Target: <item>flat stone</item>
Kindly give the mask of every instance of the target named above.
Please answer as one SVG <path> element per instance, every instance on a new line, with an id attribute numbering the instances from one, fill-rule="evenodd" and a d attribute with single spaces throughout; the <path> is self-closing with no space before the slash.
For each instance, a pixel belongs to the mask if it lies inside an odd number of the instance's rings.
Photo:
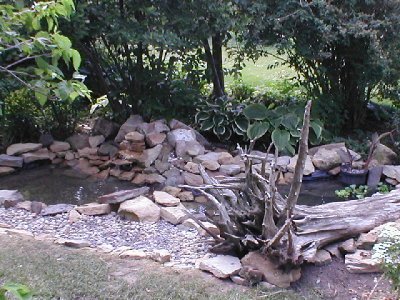
<path id="1" fill-rule="evenodd" d="M 165 141 L 166 137 L 166 135 L 165 133 L 161 133 L 153 132 L 148 134 L 147 134 L 145 139 L 147 144 L 149 147 L 153 147 L 157 145 L 161 144 Z"/>
<path id="2" fill-rule="evenodd" d="M 400 182 L 400 166 L 389 165 L 385 165 L 384 167 L 383 165 L 383 174 L 388 177 L 392 179 L 394 179 Z"/>
<path id="3" fill-rule="evenodd" d="M 22 209 L 30 212 L 31 210 L 31 201 L 21 201 L 23 202 L 18 202 L 14 207 L 18 209 Z"/>
<path id="4" fill-rule="evenodd" d="M 37 161 L 46 160 L 50 160 L 50 157 L 49 152 L 47 148 L 43 148 L 33 152 L 23 153 L 22 156 L 24 163 L 26 164 Z"/>
<path id="5" fill-rule="evenodd" d="M 93 216 L 98 215 L 102 215 L 111 213 L 111 208 L 109 204 L 91 203 L 89 203 L 76 207 L 75 210 L 84 215 L 88 215 Z"/>
<path id="6" fill-rule="evenodd" d="M 135 185 L 139 185 L 150 184 L 154 184 L 156 183 L 161 184 L 166 182 L 166 178 L 163 176 L 159 174 L 148 174 L 138 173 L 132 181 Z"/>
<path id="7" fill-rule="evenodd" d="M 194 141 L 176 141 L 175 148 L 175 152 L 178 158 L 179 157 L 184 157 L 188 156 L 191 157 L 200 155 L 204 154 L 205 150 L 204 146 L 199 143 L 200 142 Z"/>
<path id="8" fill-rule="evenodd" d="M 289 272 L 285 272 L 282 270 L 274 263 L 265 256 L 258 252 L 254 251 L 249 253 L 244 257 L 241 260 L 243 266 L 249 266 L 262 272 L 263 274 L 263 279 L 269 283 L 277 286 L 282 288 L 286 288 L 290 286 L 291 282 L 297 281 L 301 276 L 301 268 L 293 269 Z"/>
<path id="9" fill-rule="evenodd" d="M 159 249 L 161 250 L 155 250 L 151 253 L 150 258 L 155 261 L 161 263 L 165 263 L 170 261 L 171 259 L 171 255 L 169 251 L 164 249 Z"/>
<path id="10" fill-rule="evenodd" d="M 130 259 L 137 260 L 149 258 L 149 254 L 142 250 L 127 250 L 119 254 L 119 257 L 125 259 Z"/>
<path id="11" fill-rule="evenodd" d="M 90 247 L 91 243 L 85 240 L 71 239 L 66 239 L 64 240 L 63 240 L 62 244 L 68 247 L 75 248 L 81 248 Z"/>
<path id="12" fill-rule="evenodd" d="M 185 183 L 185 180 L 181 171 L 178 169 L 174 167 L 171 168 L 171 169 L 163 173 L 163 176 L 166 177 L 165 185 L 170 186 L 177 186 Z"/>
<path id="13" fill-rule="evenodd" d="M 143 196 L 140 196 L 132 200 L 128 200 L 122 203 L 121 204 L 118 213 L 133 221 L 142 222 L 153 223 L 157 222 L 160 218 L 160 208 L 149 199 Z"/>
<path id="14" fill-rule="evenodd" d="M 351 238 L 339 244 L 338 248 L 340 252 L 344 254 L 355 253 L 356 249 L 356 245 L 355 240 Z"/>
<path id="15" fill-rule="evenodd" d="M 149 167 L 153 164 L 160 154 L 162 149 L 162 145 L 158 145 L 154 147 L 143 151 L 143 159 L 144 165 L 145 167 Z"/>
<path id="16" fill-rule="evenodd" d="M 145 138 L 146 137 L 142 134 L 136 131 L 132 131 L 134 132 L 130 132 L 125 135 L 125 140 L 132 142 L 144 142 Z"/>
<path id="17" fill-rule="evenodd" d="M 118 176 L 117 175 L 118 179 L 126 181 L 130 181 L 134 178 L 135 174 L 135 172 L 131 172 L 131 171 L 129 172 L 121 172 Z"/>
<path id="18" fill-rule="evenodd" d="M 221 165 L 221 167 L 219 169 L 220 172 L 225 175 L 230 176 L 234 176 L 240 173 L 241 171 L 241 167 L 239 165 L 231 164 L 229 165 Z"/>
<path id="19" fill-rule="evenodd" d="M 220 164 L 216 161 L 210 160 L 205 160 L 201 162 L 201 166 L 202 164 L 204 168 L 211 171 L 216 171 L 220 168 Z"/>
<path id="20" fill-rule="evenodd" d="M 239 276 L 243 277 L 249 284 L 250 285 L 252 285 L 257 284 L 263 280 L 263 273 L 260 271 L 248 266 L 243 266 L 239 273 Z"/>
<path id="21" fill-rule="evenodd" d="M 233 275 L 237 275 L 242 267 L 239 258 L 233 256 L 225 255 L 220 255 L 207 259 L 201 260 L 199 267 L 201 270 L 211 272 L 216 278 L 227 278 Z"/>
<path id="22" fill-rule="evenodd" d="M 44 216 L 51 216 L 68 212 L 74 208 L 74 206 L 69 204 L 56 204 L 54 205 L 50 205 L 43 209 L 42 208 L 41 215 Z"/>
<path id="23" fill-rule="evenodd" d="M 314 171 L 315 173 L 315 168 L 311 159 L 309 155 L 307 155 L 305 166 L 303 173 L 303 175 L 311 175 Z M 296 155 L 290 159 L 290 162 L 287 168 L 289 172 L 294 173 L 294 172 L 298 157 L 298 155 Z"/>
<path id="24" fill-rule="evenodd" d="M 356 250 L 356 252 L 352 254 L 345 255 L 345 265 L 347 270 L 351 273 L 370 273 L 381 272 L 380 265 L 380 260 L 372 258 L 372 252 L 368 250 Z"/>
<path id="25" fill-rule="evenodd" d="M 396 162 L 397 156 L 397 155 L 393 150 L 386 146 L 380 143 L 379 143 L 376 148 L 372 156 L 372 159 L 376 160 L 380 165 L 390 165 Z"/>
<path id="26" fill-rule="evenodd" d="M 177 141 L 196 141 L 196 137 L 195 133 L 191 130 L 187 129 L 177 129 L 170 131 L 167 135 L 168 142 L 171 146 L 175 147 Z"/>
<path id="27" fill-rule="evenodd" d="M 82 215 L 74 209 L 72 209 L 68 214 L 68 223 L 71 224 L 78 222 L 82 217 Z"/>
<path id="28" fill-rule="evenodd" d="M 180 206 L 172 207 L 161 207 L 161 218 L 170 223 L 174 225 L 180 224 L 186 217 L 187 213 L 187 212 L 186 208 L 182 205 L 178 205 Z"/>
<path id="29" fill-rule="evenodd" d="M 169 206 L 167 207 L 176 206 L 180 204 L 180 199 L 173 196 L 165 192 L 161 191 L 155 191 L 154 190 L 153 195 L 155 202 L 163 206 Z"/>
<path id="30" fill-rule="evenodd" d="M 309 150 L 309 154 L 310 156 L 314 156 L 317 151 L 318 153 L 318 150 L 323 149 L 321 148 L 328 150 L 335 150 L 335 151 L 341 148 L 345 147 L 345 143 L 343 142 L 339 142 L 341 143 L 333 143 L 319 146 L 310 148 Z"/>
<path id="31" fill-rule="evenodd" d="M 120 203 L 127 200 L 136 198 L 149 192 L 149 187 L 142 187 L 138 188 L 129 190 L 123 190 L 115 192 L 110 194 L 104 195 L 99 197 L 98 200 L 99 203 L 112 204 Z"/>
<path id="32" fill-rule="evenodd" d="M 179 192 L 176 196 L 178 198 L 183 202 L 190 202 L 194 201 L 194 196 L 192 192 L 190 191 L 181 191 L 183 192 Z"/>
<path id="33" fill-rule="evenodd" d="M 39 214 L 40 214 L 42 210 L 46 207 L 46 206 L 47 205 L 42 202 L 36 201 L 32 201 L 31 204 L 31 212 L 38 215 Z"/>
<path id="34" fill-rule="evenodd" d="M 55 153 L 68 151 L 71 147 L 69 143 L 60 141 L 54 141 L 49 147 L 50 151 L 54 152 Z"/>
<path id="35" fill-rule="evenodd" d="M 89 158 L 91 156 L 96 156 L 98 151 L 97 152 L 97 148 L 85 147 L 86 148 L 78 149 L 78 153 L 80 158 Z"/>
<path id="36" fill-rule="evenodd" d="M 360 249 L 367 250 L 371 250 L 373 247 L 376 242 L 377 244 L 379 233 L 377 232 L 371 231 L 367 233 L 362 233 L 358 239 L 356 243 L 357 248 Z"/>
<path id="37" fill-rule="evenodd" d="M 17 190 L 0 190 L 0 205 L 4 205 L 4 202 L 7 201 L 13 201 L 16 203 L 24 201 L 24 198 L 22 194 Z"/>
<path id="38" fill-rule="evenodd" d="M 226 159 L 230 159 L 234 157 L 229 153 L 227 152 L 209 152 L 209 153 L 202 155 L 196 156 L 193 160 L 193 162 L 198 163 L 202 163 L 205 161 L 215 161 L 219 163 L 219 164 L 226 160 Z"/>
<path id="39" fill-rule="evenodd" d="M 184 167 L 184 170 L 191 173 L 196 174 L 200 174 L 199 167 L 197 163 L 189 162 L 188 161 Z"/>
<path id="40" fill-rule="evenodd" d="M 215 225 L 207 221 L 203 221 L 205 222 L 202 222 L 203 226 L 212 233 L 218 236 L 219 234 L 220 236 L 220 229 Z"/>
<path id="41" fill-rule="evenodd" d="M 326 250 L 322 249 L 320 250 L 318 250 L 313 258 L 308 260 L 307 261 L 314 264 L 318 266 L 320 266 L 328 264 L 332 262 L 332 258 L 330 253 Z"/>
<path id="42" fill-rule="evenodd" d="M 167 186 L 163 188 L 163 191 L 169 194 L 174 197 L 178 197 L 177 196 L 181 191 L 181 189 L 177 187 L 173 186 Z"/>
<path id="43" fill-rule="evenodd" d="M 110 143 L 103 143 L 99 148 L 97 152 L 98 152 L 99 156 L 100 155 L 106 156 L 113 157 L 118 153 L 118 147 Z"/>
<path id="44" fill-rule="evenodd" d="M 341 165 L 341 159 L 338 153 L 334 150 L 329 150 L 325 148 L 320 148 L 315 154 L 312 158 L 312 162 L 317 169 L 322 170 L 329 170 L 336 167 Z"/>
<path id="45" fill-rule="evenodd" d="M 23 158 L 20 157 L 3 154 L 1 154 L 0 157 L 0 166 L 11 167 L 17 168 L 21 168 L 23 165 Z"/>
<path id="46" fill-rule="evenodd" d="M 36 143 L 16 143 L 18 144 L 13 144 L 8 147 L 6 151 L 6 154 L 11 156 L 16 155 L 17 155 L 28 152 L 35 151 L 41 148 L 42 148 L 42 144 Z"/>
<path id="47" fill-rule="evenodd" d="M 0 177 L 3 176 L 5 176 L 13 173 L 17 170 L 11 167 L 0 167 Z"/>

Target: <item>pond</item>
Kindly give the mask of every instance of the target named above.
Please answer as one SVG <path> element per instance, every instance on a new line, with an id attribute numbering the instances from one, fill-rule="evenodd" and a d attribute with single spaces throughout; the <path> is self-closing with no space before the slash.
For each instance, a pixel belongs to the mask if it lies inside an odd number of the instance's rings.
<path id="1" fill-rule="evenodd" d="M 113 177 L 104 181 L 98 180 L 77 178 L 68 176 L 68 169 L 46 165 L 0 178 L 0 189 L 15 189 L 20 191 L 24 196 L 26 200 L 45 202 L 47 204 L 67 203 L 70 204 L 82 204 L 96 201 L 98 196 L 108 194 L 119 190 L 135 188 L 135 185 L 127 181 L 121 181 Z M 332 202 L 344 201 L 335 196 L 335 190 L 344 188 L 336 179 L 322 179 L 324 180 L 306 181 L 303 182 L 298 204 L 309 205 L 317 205 Z M 284 195 L 288 194 L 290 186 L 279 186 L 279 191 Z"/>

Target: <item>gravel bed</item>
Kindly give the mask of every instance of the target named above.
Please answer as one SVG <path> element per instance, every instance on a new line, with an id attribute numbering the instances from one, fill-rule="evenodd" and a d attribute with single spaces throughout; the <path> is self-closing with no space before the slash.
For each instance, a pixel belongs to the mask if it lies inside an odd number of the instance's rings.
<path id="1" fill-rule="evenodd" d="M 105 246 L 111 248 L 127 247 L 138 250 L 138 249 L 149 251 L 161 249 L 168 250 L 171 254 L 171 265 L 175 264 L 189 267 L 193 267 L 197 259 L 202 258 L 207 254 L 212 240 L 210 237 L 205 237 L 198 234 L 196 229 L 188 228 L 181 225 L 175 226 L 163 220 L 153 224 L 145 223 L 139 223 L 121 219 L 116 213 L 100 216 L 87 216 L 72 224 L 68 224 L 68 214 L 65 213 L 54 216 L 38 216 L 24 210 L 11 208 L 10 209 L 0 208 L 0 223 L 4 223 L 10 225 L 14 228 L 28 231 L 32 233 L 36 236 L 46 234 L 56 238 L 87 240 L 94 247 Z"/>

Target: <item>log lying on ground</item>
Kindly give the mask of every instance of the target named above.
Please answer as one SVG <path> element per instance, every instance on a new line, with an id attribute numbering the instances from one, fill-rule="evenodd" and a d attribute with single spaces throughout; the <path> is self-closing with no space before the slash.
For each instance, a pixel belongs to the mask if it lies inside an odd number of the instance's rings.
<path id="1" fill-rule="evenodd" d="M 229 178 L 219 181 L 209 176 L 200 164 L 199 169 L 206 185 L 197 187 L 189 186 L 181 186 L 199 191 L 209 199 L 219 213 L 216 222 L 220 229 L 223 241 L 217 240 L 217 247 L 224 250 L 233 250 L 242 255 L 255 250 L 259 250 L 278 264 L 287 267 L 300 265 L 304 260 L 312 261 L 318 249 L 336 241 L 356 236 L 386 222 L 393 221 L 400 218 L 400 191 L 394 191 L 386 195 L 381 195 L 366 199 L 326 204 L 312 207 L 297 205 L 308 148 L 307 142 L 309 130 L 311 101 L 306 106 L 299 145 L 299 152 L 292 185 L 288 197 L 284 198 L 277 192 L 276 181 L 280 171 L 277 163 L 277 149 L 272 159 L 269 153 L 274 146 L 271 144 L 265 157 L 255 156 L 250 153 L 256 141 L 252 141 L 247 149 L 239 149 L 245 162 L 245 178 Z M 255 159 L 262 162 L 261 169 L 253 168 L 253 163 Z M 266 163 L 270 164 L 269 175 L 266 171 Z"/>

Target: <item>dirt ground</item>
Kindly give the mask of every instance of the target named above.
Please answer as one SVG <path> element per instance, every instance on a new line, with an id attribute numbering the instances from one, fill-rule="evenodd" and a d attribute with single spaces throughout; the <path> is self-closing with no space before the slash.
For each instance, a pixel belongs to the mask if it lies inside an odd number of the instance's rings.
<path id="1" fill-rule="evenodd" d="M 92 250 L 76 250 L 22 236 L 0 234 L 0 283 L 10 281 L 23 283 L 31 287 L 35 292 L 38 299 L 194 299 L 326 299 L 348 300 L 366 299 L 393 300 L 398 299 L 390 290 L 390 284 L 385 278 L 380 281 L 371 298 L 368 298 L 377 281 L 381 278 L 381 274 L 351 274 L 346 270 L 342 259 L 335 259 L 331 264 L 319 267 L 310 265 L 304 266 L 301 279 L 288 290 L 263 290 L 257 287 L 249 288 L 235 285 L 229 280 L 219 280 L 208 274 L 197 270 L 175 270 L 147 260 L 136 261 L 123 259 L 107 254 L 101 254 Z"/>

